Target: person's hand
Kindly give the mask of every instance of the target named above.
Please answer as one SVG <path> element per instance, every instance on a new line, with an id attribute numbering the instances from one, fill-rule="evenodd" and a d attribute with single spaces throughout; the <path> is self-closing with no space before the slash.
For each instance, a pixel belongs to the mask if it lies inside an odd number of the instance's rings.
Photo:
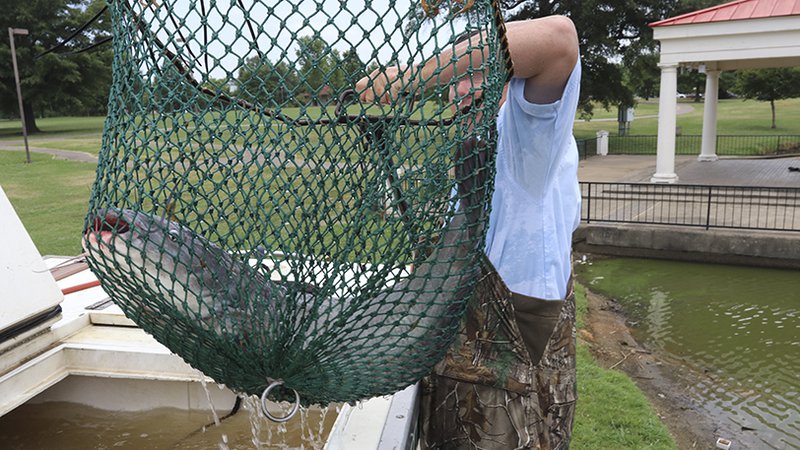
<path id="1" fill-rule="evenodd" d="M 412 90 L 412 84 L 411 80 L 413 75 L 414 67 L 403 66 L 394 66 L 383 69 L 377 69 L 367 76 L 358 81 L 355 88 L 359 94 L 361 101 L 366 103 L 379 102 L 383 104 L 388 104 L 393 103 Z"/>
<path id="2" fill-rule="evenodd" d="M 455 114 L 456 110 L 463 110 L 479 102 L 482 96 L 483 92 L 482 86 L 484 81 L 484 76 L 482 72 L 476 72 L 469 77 L 465 77 L 456 83 L 455 87 L 450 89 L 449 96 L 452 103 L 453 113 Z"/>

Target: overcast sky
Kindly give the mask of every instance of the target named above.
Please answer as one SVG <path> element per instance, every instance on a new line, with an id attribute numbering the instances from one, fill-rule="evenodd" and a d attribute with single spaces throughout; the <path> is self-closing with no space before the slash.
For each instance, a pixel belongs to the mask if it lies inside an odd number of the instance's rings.
<path id="1" fill-rule="evenodd" d="M 436 35 L 432 35 L 433 26 L 428 24 L 412 35 L 404 36 L 405 25 L 411 12 L 409 0 L 366 0 L 370 7 L 365 7 L 365 0 L 326 0 L 318 2 L 306 0 L 281 1 L 269 0 L 221 0 L 214 2 L 206 0 L 205 5 L 208 41 L 209 68 L 205 68 L 205 58 L 200 58 L 193 70 L 196 76 L 208 70 L 216 78 L 224 76 L 226 70 L 233 70 L 245 60 L 263 51 L 273 63 L 279 59 L 290 62 L 296 59 L 296 39 L 300 36 L 309 36 L 317 32 L 341 53 L 354 47 L 365 64 L 376 59 L 381 63 L 389 62 L 393 54 L 397 53 L 401 62 L 415 62 L 432 53 L 436 47 L 444 45 L 453 33 L 458 33 L 465 28 L 465 20 L 448 20 Z M 151 29 L 172 49 L 188 46 L 196 56 L 203 53 L 204 34 L 200 0 L 177 2 L 163 0 L 158 8 L 134 1 L 134 7 L 152 25 Z M 258 36 L 253 49 L 247 18 Z M 189 42 L 180 42 L 180 34 Z M 171 13 L 166 3 L 173 4 Z M 423 49 L 421 53 L 416 50 L 421 45 Z M 187 49 L 183 48 L 183 53 L 188 55 Z"/>

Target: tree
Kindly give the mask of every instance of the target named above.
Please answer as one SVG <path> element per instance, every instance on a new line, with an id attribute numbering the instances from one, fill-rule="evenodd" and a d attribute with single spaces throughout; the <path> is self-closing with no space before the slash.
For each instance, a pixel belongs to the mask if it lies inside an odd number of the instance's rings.
<path id="1" fill-rule="evenodd" d="M 108 45 L 86 52 L 76 52 L 110 36 L 110 25 L 107 13 L 73 40 L 54 52 L 36 59 L 36 56 L 60 43 L 102 9 L 105 4 L 105 0 L 38 0 L 34 1 L 0 0 L 0 9 L 3 13 L 0 23 L 0 30 L 5 31 L 9 27 L 28 29 L 30 34 L 15 40 L 23 94 L 26 123 L 29 132 L 38 131 L 35 120 L 36 115 L 55 114 L 67 114 L 72 115 L 104 113 L 111 80 L 111 68 L 112 50 Z M 0 112 L 16 117 L 17 105 L 9 43 L 5 38 L 0 43 L 0 98 L 4 99 L 0 106 Z"/>
<path id="2" fill-rule="evenodd" d="M 557 14 L 568 16 L 575 24 L 578 32 L 583 70 L 579 108 L 583 117 L 591 117 L 596 102 L 608 110 L 613 105 L 629 106 L 633 104 L 634 91 L 642 91 L 642 96 L 652 96 L 658 75 L 657 67 L 647 66 L 657 59 L 657 47 L 648 24 L 669 16 L 677 8 L 678 0 L 645 0 L 638 2 L 623 0 L 577 0 L 557 1 L 535 0 L 499 0 L 506 21 L 533 19 Z M 427 19 L 424 12 L 419 8 L 410 23 Z M 445 15 L 447 6 L 441 3 L 438 15 Z M 640 56 L 644 56 L 645 61 L 636 61 Z M 640 70 L 624 70 L 632 66 Z"/>
<path id="3" fill-rule="evenodd" d="M 289 65 L 284 62 L 273 63 L 265 57 L 255 57 L 248 59 L 240 69 L 237 76 L 237 96 L 242 97 L 251 102 L 263 105 L 275 104 L 281 106 L 292 103 L 298 86 L 298 78 L 296 72 L 290 69 Z"/>
<path id="4" fill-rule="evenodd" d="M 647 62 L 635 62 L 642 55 L 652 63 L 655 48 L 649 23 L 668 17 L 676 8 L 677 0 L 660 1 L 650 0 L 635 2 L 620 0 L 570 0 L 566 1 L 514 0 L 502 0 L 507 21 L 537 18 L 555 14 L 566 15 L 572 19 L 578 31 L 583 67 L 580 107 L 583 117 L 591 117 L 594 103 L 598 103 L 608 110 L 613 105 L 632 105 L 635 88 L 645 89 L 645 95 L 652 94 L 652 87 L 627 85 L 622 81 L 640 78 L 631 70 L 625 76 L 621 60 L 625 67 L 635 66 L 645 69 Z M 648 77 L 653 78 L 653 70 L 640 73 L 649 73 Z"/>
<path id="5" fill-rule="evenodd" d="M 341 72 L 341 84 L 336 86 L 337 89 L 346 86 L 353 86 L 362 78 L 367 75 L 366 66 L 361 60 L 354 48 L 353 48 L 344 52 L 341 57 L 341 61 L 338 62 L 337 67 L 337 71 Z"/>
<path id="6" fill-rule="evenodd" d="M 775 100 L 800 97 L 800 69 L 794 68 L 772 68 L 774 69 L 746 70 L 737 72 L 737 80 L 734 90 L 743 98 L 770 102 L 772 117 L 771 128 L 776 129 L 776 115 Z"/>
<path id="7" fill-rule="evenodd" d="M 737 78 L 735 72 L 729 71 L 720 73 L 719 83 L 718 98 L 721 99 L 728 99 L 733 97 L 736 95 L 732 92 L 735 90 L 735 86 Z"/>
<path id="8" fill-rule="evenodd" d="M 341 60 L 339 52 L 331 47 L 320 36 L 303 36 L 298 39 L 299 47 L 297 51 L 297 67 L 299 67 L 299 77 L 313 98 L 327 85 L 331 86 L 342 85 L 344 81 L 342 71 L 335 70 Z"/>
<path id="9" fill-rule="evenodd" d="M 659 95 L 660 83 L 660 72 L 658 65 L 659 55 L 652 51 L 629 58 L 629 63 L 623 65 L 623 84 L 630 89 L 634 95 L 648 100 Z"/>

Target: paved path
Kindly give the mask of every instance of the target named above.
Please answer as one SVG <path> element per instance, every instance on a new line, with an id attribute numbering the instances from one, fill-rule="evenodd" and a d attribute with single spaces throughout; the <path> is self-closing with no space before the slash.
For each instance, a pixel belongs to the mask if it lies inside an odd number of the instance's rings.
<path id="1" fill-rule="evenodd" d="M 699 162 L 696 156 L 678 155 L 676 159 L 676 171 L 680 184 L 734 185 L 776 187 L 800 187 L 800 172 L 788 170 L 791 166 L 800 168 L 800 156 L 762 159 L 748 158 L 725 158 L 712 162 Z M 651 177 L 655 173 L 656 155 L 609 155 L 607 156 L 593 156 L 579 163 L 579 180 L 589 182 L 649 182 Z"/>
<path id="2" fill-rule="evenodd" d="M 800 156 L 784 158 L 760 159 L 721 159 L 715 162 L 703 162 L 693 161 L 682 166 L 677 172 L 681 183 L 748 186 L 787 187 L 800 187 Z M 789 168 L 798 168 L 798 171 L 793 171 Z"/>
<path id="3" fill-rule="evenodd" d="M 785 187 L 800 187 L 800 172 L 788 170 L 791 166 L 800 168 L 800 156 L 762 159 L 748 158 L 724 158 L 714 162 L 698 162 L 696 156 L 676 155 L 676 170 L 680 184 L 698 184 Z M 656 155 L 610 155 L 606 156 L 593 156 L 579 163 L 579 179 L 583 181 L 606 182 L 649 182 L 651 176 L 655 173 Z M 32 146 L 30 152 L 49 154 L 61 159 L 91 163 L 97 163 L 97 156 L 84 152 L 63 150 L 37 146 Z M 0 141 L 0 151 L 25 151 L 21 141 Z M 681 105 L 690 108 L 692 105 Z"/>
<path id="4" fill-rule="evenodd" d="M 28 146 L 31 153 L 36 153 L 49 154 L 54 156 L 59 159 L 93 163 L 97 163 L 98 157 L 89 153 L 76 151 L 72 151 L 39 147 Z M 0 143 L 0 150 L 5 151 L 25 152 L 24 143 L 21 142 L 17 143 L 13 141 L 8 141 Z"/>

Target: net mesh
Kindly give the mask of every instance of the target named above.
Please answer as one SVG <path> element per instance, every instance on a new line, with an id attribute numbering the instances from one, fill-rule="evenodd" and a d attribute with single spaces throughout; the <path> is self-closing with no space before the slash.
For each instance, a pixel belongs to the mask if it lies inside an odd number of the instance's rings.
<path id="1" fill-rule="evenodd" d="M 479 273 L 493 176 L 495 114 L 507 73 L 503 29 L 491 1 L 422 3 L 274 0 L 110 2 L 114 39 L 113 80 L 101 154 L 86 221 L 84 241 L 92 268 L 109 294 L 136 323 L 195 368 L 240 393 L 259 394 L 275 379 L 284 385 L 271 393 L 274 400 L 290 399 L 296 389 L 303 404 L 349 401 L 396 392 L 427 374 L 451 342 Z M 448 94 L 455 81 L 437 78 L 455 59 L 442 56 L 432 78 L 411 86 L 391 104 L 360 103 L 353 88 L 361 77 L 400 65 L 403 77 L 422 77 L 418 62 L 454 49 L 457 35 L 472 33 L 469 45 L 483 55 L 467 75 L 480 75 L 483 102 L 466 111 L 452 111 Z"/>

